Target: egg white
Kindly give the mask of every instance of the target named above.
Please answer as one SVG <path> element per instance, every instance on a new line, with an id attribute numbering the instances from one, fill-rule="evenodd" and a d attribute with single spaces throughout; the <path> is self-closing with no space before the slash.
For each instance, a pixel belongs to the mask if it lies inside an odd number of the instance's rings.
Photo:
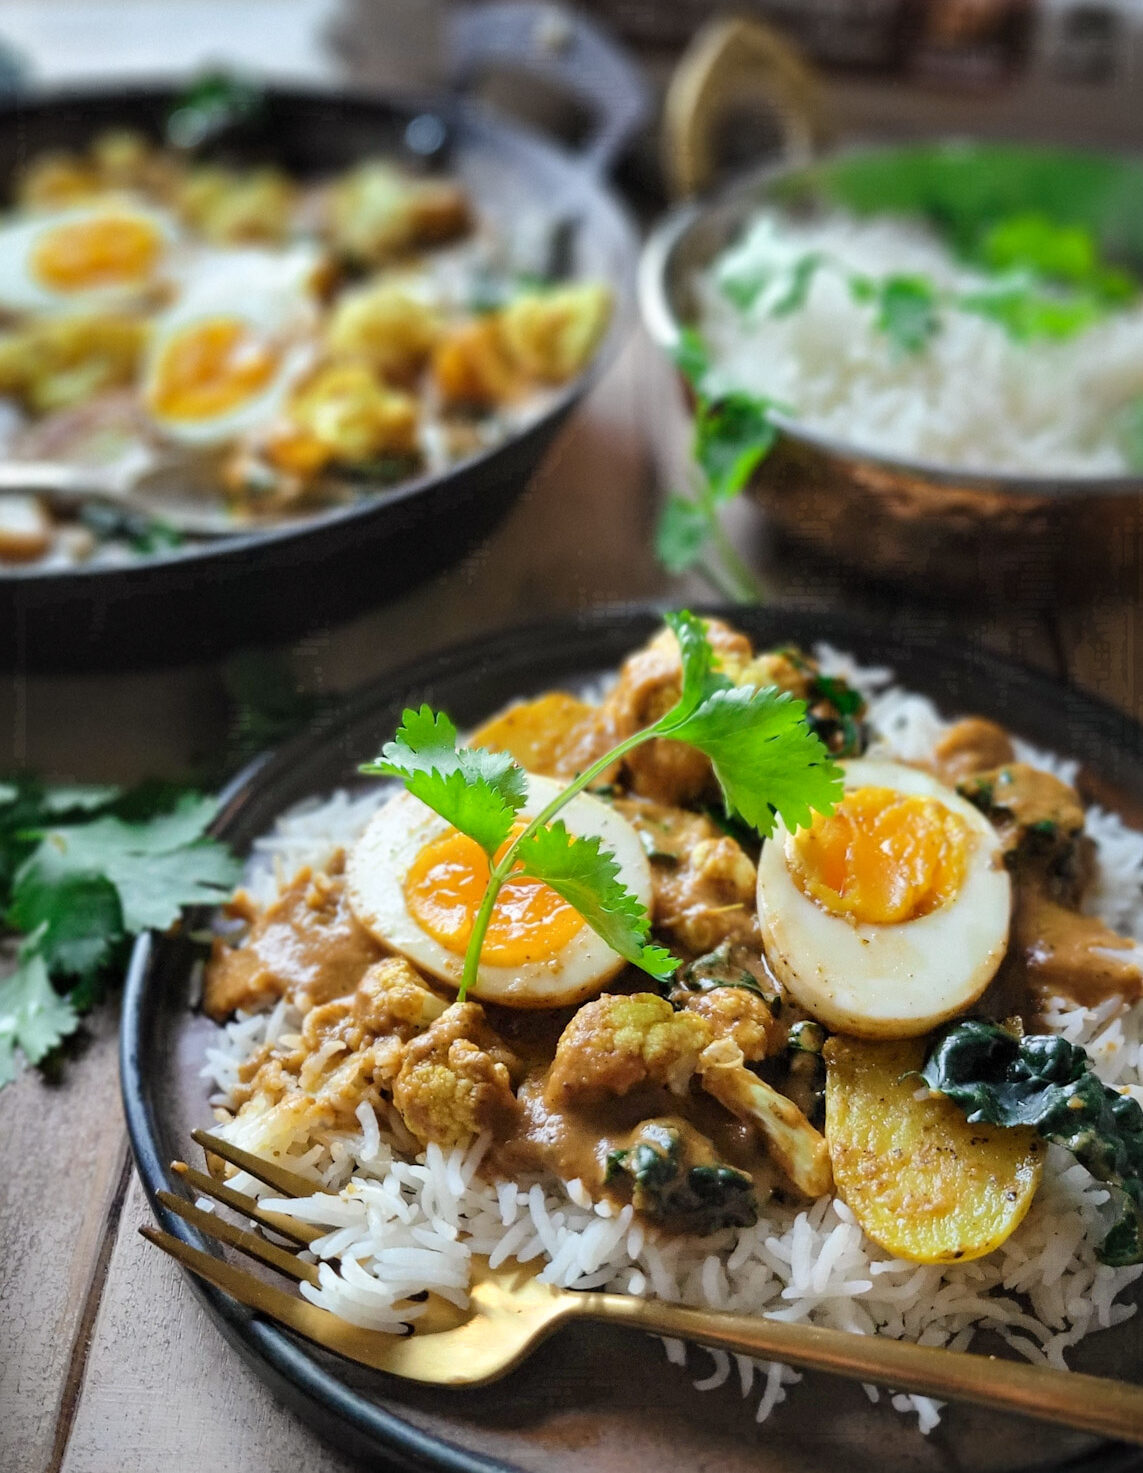
<path id="1" fill-rule="evenodd" d="M 844 763 L 846 791 L 868 786 L 885 787 L 903 794 L 936 798 L 966 823 L 970 838 L 963 883 L 955 897 L 925 916 L 895 924 L 865 924 L 832 914 L 804 894 L 789 870 L 792 836 L 782 823 L 762 849 L 757 878 L 758 913 L 766 954 L 779 979 L 803 1008 L 833 1030 L 869 1038 L 903 1038 L 921 1035 L 967 1009 L 983 992 L 1006 954 L 1011 910 L 1011 885 L 996 832 L 979 811 L 929 773 L 897 763 L 857 760 Z"/>
<path id="2" fill-rule="evenodd" d="M 168 249 L 176 243 L 179 235 L 174 221 L 162 211 L 130 201 L 106 200 L 50 213 L 20 218 L 0 227 L 0 306 L 10 311 L 47 313 L 125 306 L 153 290 L 167 266 L 165 249 L 156 270 L 147 280 L 63 291 L 33 276 L 31 257 L 44 236 L 62 227 L 108 216 L 136 218 L 154 230 Z"/>
<path id="3" fill-rule="evenodd" d="M 152 420 L 168 438 L 188 444 L 209 445 L 224 443 L 270 421 L 278 414 L 293 387 L 312 365 L 315 349 L 306 339 L 316 320 L 316 307 L 311 288 L 320 257 L 312 247 L 300 246 L 285 252 L 250 249 L 205 252 L 196 257 L 180 282 L 178 301 L 157 321 L 143 375 L 144 399 Z M 162 358 L 172 342 L 199 323 L 222 318 L 240 321 L 255 339 L 276 345 L 281 353 L 275 373 L 262 388 L 217 414 L 193 419 L 165 414 L 155 408 L 154 397 Z"/>
<path id="4" fill-rule="evenodd" d="M 460 986 L 464 958 L 451 952 L 424 931 L 408 910 L 403 889 L 409 870 L 425 846 L 447 832 L 452 826 L 414 796 L 403 790 L 383 805 L 354 847 L 347 862 L 347 896 L 355 916 L 379 943 L 407 957 L 416 967 L 454 987 Z M 526 1010 L 576 1004 L 596 995 L 626 964 L 586 923 L 552 958 L 510 966 L 481 965 L 470 997 Z M 597 836 L 617 860 L 620 881 L 649 909 L 652 895 L 651 868 L 635 829 L 605 802 L 580 793 L 559 814 L 572 834 L 585 837 Z M 561 792 L 561 784 L 529 774 L 527 800 L 519 816 L 532 818 Z"/>

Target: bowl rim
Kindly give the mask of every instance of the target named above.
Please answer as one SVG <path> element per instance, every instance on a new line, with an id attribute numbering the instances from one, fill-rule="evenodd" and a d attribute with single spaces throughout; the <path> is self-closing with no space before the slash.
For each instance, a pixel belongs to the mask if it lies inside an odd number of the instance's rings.
<path id="1" fill-rule="evenodd" d="M 690 231 L 707 220 L 714 211 L 733 207 L 777 182 L 837 160 L 893 154 L 911 145 L 903 142 L 851 142 L 824 150 L 810 159 L 772 161 L 734 174 L 731 178 L 671 208 L 650 232 L 638 262 L 636 292 L 642 324 L 659 350 L 674 359 L 685 325 L 675 313 L 668 284 L 674 253 Z M 1000 469 L 959 468 L 944 462 L 899 456 L 862 446 L 804 424 L 794 415 L 772 408 L 767 416 L 786 439 L 850 468 L 871 470 L 894 478 L 919 479 L 950 492 L 988 493 L 1047 500 L 1096 496 L 1117 497 L 1143 494 L 1143 474 L 1050 476 Z M 915 141 L 921 145 L 954 147 L 1006 142 L 1036 152 L 1066 152 L 1105 158 L 1133 158 L 1127 151 L 1080 148 L 1062 150 L 1032 141 L 948 136 Z"/>

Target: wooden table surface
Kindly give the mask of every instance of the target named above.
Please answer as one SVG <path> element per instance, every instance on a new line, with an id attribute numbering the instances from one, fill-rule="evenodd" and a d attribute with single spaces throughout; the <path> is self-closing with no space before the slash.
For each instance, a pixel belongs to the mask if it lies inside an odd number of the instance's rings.
<path id="1" fill-rule="evenodd" d="M 93 1015 L 82 1052 L 70 1060 L 58 1085 L 30 1070 L 0 1098 L 0 1469 L 14 1473 L 148 1473 L 195 1468 L 215 1473 L 332 1473 L 353 1466 L 281 1408 L 223 1342 L 174 1266 L 138 1237 L 148 1209 L 132 1172 L 117 1094 L 115 1005 Z M 669 585 L 654 567 L 647 544 L 659 486 L 677 474 L 686 428 L 670 375 L 645 342 L 636 340 L 572 424 L 511 519 L 488 544 L 425 590 L 342 629 L 316 634 L 290 652 L 299 685 L 336 693 L 450 640 L 552 613 L 654 595 L 697 597 L 696 585 Z M 223 741 L 225 708 L 219 669 L 207 668 L 107 679 L 10 681 L 0 689 L 1 770 L 16 760 L 72 777 L 125 779 L 181 765 Z M 779 594 L 803 609 L 837 603 L 977 643 L 1066 677 L 1143 719 L 1143 622 L 1138 528 L 1116 551 L 1116 578 L 1092 574 L 1101 597 L 1064 611 L 1019 605 L 952 607 L 856 592 L 833 574 L 794 558 L 769 554 L 768 575 Z M 736 514 L 735 535 L 766 559 L 758 514 L 745 506 Z"/>

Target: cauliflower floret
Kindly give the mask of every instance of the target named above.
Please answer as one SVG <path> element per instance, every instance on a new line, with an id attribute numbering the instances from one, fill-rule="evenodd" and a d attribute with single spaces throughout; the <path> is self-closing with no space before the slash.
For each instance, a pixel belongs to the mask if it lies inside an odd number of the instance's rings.
<path id="1" fill-rule="evenodd" d="M 325 332 L 326 347 L 333 356 L 360 359 L 383 378 L 403 384 L 411 381 L 427 361 L 442 331 L 438 313 L 418 295 L 416 279 L 387 273 L 339 296 Z"/>
<path id="2" fill-rule="evenodd" d="M 217 243 L 276 242 L 283 240 L 288 231 L 295 200 L 295 190 L 289 179 L 278 170 L 269 168 L 239 171 L 217 166 L 202 166 L 191 171 L 178 194 L 178 207 L 187 223 L 209 240 Z"/>
<path id="3" fill-rule="evenodd" d="M 313 1123 L 352 1130 L 356 1108 L 363 1102 L 378 1107 L 400 1071 L 408 1043 L 444 1013 L 446 1002 L 431 991 L 413 967 L 402 958 L 386 958 L 366 968 L 353 992 L 320 1003 L 306 1010 L 299 1034 L 285 1035 L 280 1042 L 265 1045 L 240 1066 L 235 1097 L 245 1115 L 286 1106 L 292 1111 L 301 1110 Z"/>
<path id="4" fill-rule="evenodd" d="M 56 209 L 82 203 L 102 195 L 127 192 L 166 201 L 178 187 L 183 171 L 183 162 L 168 151 L 155 146 L 142 135 L 126 129 L 111 130 L 98 136 L 86 153 L 49 152 L 39 155 L 22 175 L 16 194 L 19 204 L 36 209 Z"/>
<path id="5" fill-rule="evenodd" d="M 696 955 L 706 954 L 728 940 L 760 945 L 756 916 L 756 867 L 734 838 L 724 836 L 699 840 L 674 870 L 665 872 L 656 888 L 656 922 L 680 945 Z"/>
<path id="6" fill-rule="evenodd" d="M 385 162 L 367 160 L 334 182 L 329 193 L 330 231 L 336 248 L 349 259 L 368 264 L 382 264 L 421 245 L 443 242 L 464 233 L 470 225 L 470 215 L 464 191 L 449 180 L 410 178 Z"/>
<path id="7" fill-rule="evenodd" d="M 704 1088 L 730 1112 L 753 1125 L 766 1141 L 770 1154 L 796 1188 L 809 1198 L 820 1197 L 832 1189 L 832 1173 L 827 1143 L 793 1101 L 780 1093 L 744 1066 L 742 1051 L 731 1037 L 721 1037 L 703 1051 L 698 1067 Z"/>
<path id="8" fill-rule="evenodd" d="M 805 662 L 800 666 L 786 654 L 780 651 L 762 653 L 742 661 L 731 655 L 724 658 L 722 664 L 723 671 L 736 685 L 763 688 L 774 686 L 801 699 L 807 699 L 810 693 L 811 671 Z"/>
<path id="9" fill-rule="evenodd" d="M 376 1035 L 394 1035 L 406 1042 L 433 1023 L 447 1010 L 445 1001 L 426 987 L 422 978 L 406 959 L 391 956 L 373 965 L 364 973 L 353 995 L 352 1016 L 358 1025 Z"/>
<path id="10" fill-rule="evenodd" d="M 84 402 L 97 393 L 133 382 L 150 330 L 142 319 L 121 315 L 107 314 L 57 318 L 31 323 L 0 335 L 0 392 L 20 399 L 33 413 L 42 414 Z"/>
<path id="11" fill-rule="evenodd" d="M 606 994 L 579 1009 L 561 1035 L 545 1089 L 545 1097 L 552 1106 L 587 1103 L 607 1095 L 622 1095 L 644 1083 L 662 1084 L 676 1094 L 685 1093 L 699 1057 L 713 1036 L 708 1021 L 692 1012 L 675 1012 L 666 1000 L 654 994 L 643 993 L 627 996 Z"/>
<path id="12" fill-rule="evenodd" d="M 747 1062 L 757 1062 L 779 1052 L 784 1044 L 786 1031 L 760 994 L 744 986 L 716 986 L 707 991 L 689 994 L 681 1003 L 682 1008 L 703 1018 L 709 1024 L 712 1039 L 729 1038 L 736 1044 Z"/>
<path id="13" fill-rule="evenodd" d="M 453 328 L 438 344 L 433 355 L 432 370 L 436 385 L 445 404 L 472 408 L 491 409 L 510 402 L 522 392 L 523 385 L 520 373 L 504 342 L 498 313 L 491 313 Z"/>
<path id="14" fill-rule="evenodd" d="M 406 1046 L 402 1065 L 393 1087 L 393 1101 L 411 1133 L 420 1140 L 451 1148 L 486 1130 L 507 1135 L 516 1123 L 519 1108 L 513 1091 L 513 1074 L 519 1071 L 518 1061 L 490 1029 L 479 1003 L 454 1003 L 425 1032 Z"/>
<path id="15" fill-rule="evenodd" d="M 555 384 L 564 383 L 580 372 L 587 364 L 605 331 L 611 315 L 611 293 L 605 285 L 586 283 L 521 294 L 506 306 L 501 315 L 502 337 L 510 355 L 528 377 Z"/>
<path id="16" fill-rule="evenodd" d="M 316 371 L 297 391 L 289 404 L 285 419 L 271 430 L 260 451 L 272 467 L 304 483 L 330 465 L 351 466 L 388 456 L 411 457 L 418 453 L 418 404 L 412 396 L 382 384 L 364 363 L 331 363 Z M 241 452 L 230 469 L 229 480 L 236 493 L 243 491 L 247 452 Z"/>

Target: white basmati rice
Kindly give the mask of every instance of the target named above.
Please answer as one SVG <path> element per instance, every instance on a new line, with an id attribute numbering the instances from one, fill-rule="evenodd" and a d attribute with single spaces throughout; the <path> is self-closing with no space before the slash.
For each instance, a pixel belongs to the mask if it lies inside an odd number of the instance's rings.
<path id="1" fill-rule="evenodd" d="M 699 278 L 700 329 L 713 363 L 704 387 L 714 394 L 736 389 L 771 398 L 812 428 L 877 453 L 970 469 L 1072 475 L 1122 475 L 1128 468 L 1115 432 L 1117 415 L 1143 392 L 1143 306 L 1125 306 L 1067 340 L 1019 341 L 988 317 L 941 303 L 938 329 L 919 352 L 904 352 L 876 327 L 877 304 L 856 299 L 849 285 L 852 275 L 880 281 L 891 275 L 924 275 L 941 291 L 962 295 L 996 288 L 998 279 L 967 270 L 923 224 L 898 218 L 858 219 L 839 214 L 810 222 L 788 220 L 765 213 Z M 821 261 L 797 310 L 773 310 L 789 294 L 792 268 L 812 255 Z M 767 282 L 748 306 L 730 299 L 734 283 Z"/>
<path id="2" fill-rule="evenodd" d="M 303 1120 L 267 1140 L 256 1121 L 237 1118 L 221 1133 L 314 1178 L 316 1194 L 308 1200 L 273 1201 L 246 1176 L 235 1185 L 330 1231 L 312 1246 L 320 1261 L 320 1286 L 301 1285 L 302 1294 L 356 1324 L 394 1332 L 422 1311 L 406 1297 L 427 1288 L 463 1306 L 471 1255 L 486 1255 L 491 1262 L 544 1260 L 541 1279 L 568 1288 L 607 1288 L 626 1293 L 964 1349 L 980 1330 L 993 1331 L 1028 1360 L 1064 1367 L 1066 1353 L 1089 1332 L 1119 1323 L 1136 1312 L 1123 1293 L 1143 1275 L 1143 1267 L 1115 1269 L 1099 1263 L 1095 1251 L 1105 1229 L 1108 1192 L 1064 1151 L 1049 1147 L 1042 1186 L 1020 1230 L 988 1258 L 958 1265 L 923 1265 L 897 1260 L 866 1239 L 845 1203 L 827 1196 L 802 1209 L 771 1205 L 756 1225 L 703 1238 L 658 1235 L 634 1220 L 631 1208 L 592 1202 L 581 1181 L 486 1181 L 476 1171 L 490 1141 L 485 1137 L 449 1154 L 433 1145 L 419 1152 L 394 1110 L 377 1117 L 364 1105 L 356 1112 L 360 1131 L 314 1137 Z M 339 794 L 289 811 L 255 850 L 253 882 L 272 895 L 275 873 L 286 877 L 301 863 L 319 864 L 360 834 L 379 801 L 377 788 L 364 795 Z M 825 672 L 843 675 L 866 694 L 876 753 L 910 759 L 926 756 L 947 726 L 930 700 L 892 686 L 890 671 L 857 667 L 849 657 L 823 645 L 816 652 Z M 1112 998 L 1090 1009 L 1058 1001 L 1049 1013 L 1052 1027 L 1088 1050 L 1102 1079 L 1143 1093 L 1143 1009 Z M 1092 808 L 1087 826 L 1099 849 L 1092 907 L 1112 924 L 1138 936 L 1143 928 L 1143 838 L 1113 814 Z M 667 1354 L 678 1365 L 695 1356 L 697 1390 L 715 1391 L 734 1385 L 741 1396 L 756 1396 L 758 1422 L 764 1421 L 800 1378 L 792 1369 L 735 1356 L 694 1350 L 668 1339 Z M 231 1021 L 208 1051 L 203 1072 L 218 1089 L 211 1102 L 225 1104 L 236 1081 L 236 1067 L 262 1040 L 288 1037 L 301 1023 L 297 1011 L 280 1002 L 272 1011 Z M 892 1407 L 915 1416 L 922 1433 L 938 1425 L 940 1405 L 927 1397 L 893 1395 Z M 1069 777 L 1076 764 L 1022 746 L 1022 753 Z"/>

